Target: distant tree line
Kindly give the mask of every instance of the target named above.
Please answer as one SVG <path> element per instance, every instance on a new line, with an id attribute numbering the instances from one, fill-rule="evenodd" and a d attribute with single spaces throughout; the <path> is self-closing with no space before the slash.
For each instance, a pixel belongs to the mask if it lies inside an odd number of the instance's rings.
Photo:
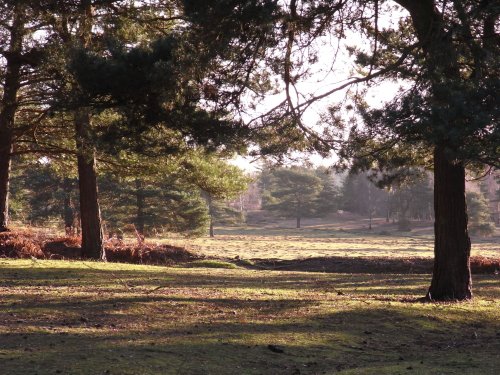
<path id="1" fill-rule="evenodd" d="M 100 204 L 104 234 L 110 237 L 114 235 L 120 237 L 126 232 L 135 233 L 141 236 L 157 236 L 167 232 L 174 232 L 192 236 L 197 236 L 209 233 L 213 234 L 213 222 L 238 220 L 239 213 L 225 204 L 226 200 L 232 198 L 245 189 L 249 180 L 238 167 L 231 166 L 214 156 L 207 162 L 193 156 L 188 160 L 171 160 L 168 168 L 162 168 L 163 173 L 148 173 L 144 170 L 140 173 L 116 173 L 111 169 L 105 169 L 96 176 L 99 182 Z M 76 176 L 76 171 L 60 170 L 55 163 L 45 159 L 25 161 L 23 168 L 16 169 L 11 180 L 11 218 L 27 224 L 38 226 L 46 226 L 50 223 L 60 227 L 64 225 L 67 235 L 81 235 L 78 180 Z"/>
<path id="2" fill-rule="evenodd" d="M 309 217 L 322 217 L 340 211 L 345 211 L 361 215 L 370 219 L 374 217 L 385 217 L 386 221 L 396 223 L 399 231 L 407 231 L 411 229 L 411 221 L 429 221 L 434 219 L 432 175 L 420 169 L 407 171 L 389 179 L 365 172 L 336 174 L 323 168 L 288 167 L 290 168 L 265 169 L 259 176 L 259 183 L 262 193 L 262 208 L 283 217 L 296 219 L 297 228 L 301 227 L 301 219 Z M 483 192 L 467 192 L 469 220 L 469 228 L 472 234 L 488 235 L 493 233 L 494 225 L 490 217 L 488 205 Z"/>

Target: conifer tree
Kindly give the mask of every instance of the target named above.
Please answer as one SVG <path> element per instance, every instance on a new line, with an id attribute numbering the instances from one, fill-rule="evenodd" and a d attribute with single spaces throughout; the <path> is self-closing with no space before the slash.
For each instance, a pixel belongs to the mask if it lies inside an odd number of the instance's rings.
<path id="1" fill-rule="evenodd" d="M 472 297 L 470 270 L 470 241 L 467 231 L 467 218 L 465 196 L 465 167 L 480 163 L 499 167 L 498 149 L 500 134 L 498 126 L 498 71 L 499 37 L 496 25 L 500 16 L 495 1 L 441 0 L 347 1 L 310 1 L 293 0 L 283 3 L 262 0 L 242 4 L 228 0 L 185 0 L 190 20 L 204 31 L 207 25 L 224 31 L 224 40 L 228 46 L 248 47 L 261 57 L 264 50 L 268 51 L 268 58 L 262 57 L 260 66 L 265 65 L 282 78 L 285 97 L 276 107 L 258 118 L 264 122 L 275 124 L 290 124 L 289 134 L 298 129 L 317 149 L 336 149 L 341 158 L 340 164 L 355 165 L 361 169 L 374 168 L 382 172 L 403 166 L 432 166 L 434 173 L 435 259 L 432 282 L 426 297 L 433 300 L 464 300 Z M 301 118 L 304 112 L 316 102 L 353 85 L 369 82 L 374 83 L 382 79 L 403 79 L 410 85 L 380 110 L 372 110 L 356 96 L 364 126 L 351 126 L 337 116 L 342 104 L 331 107 L 332 120 L 326 122 L 323 133 L 305 125 Z M 315 42 L 327 35 L 342 39 L 348 35 L 345 30 L 362 33 L 370 38 L 370 50 L 352 47 L 348 50 L 356 59 L 360 74 L 335 87 L 313 95 L 298 95 L 300 79 L 310 76 L 309 64 L 318 58 L 320 49 Z M 261 44 L 256 48 L 246 36 L 256 30 L 262 31 Z M 401 19 L 382 29 L 379 22 L 384 17 Z M 240 29 L 230 27 L 239 21 L 246 26 Z M 401 12 L 401 17 L 394 15 L 394 5 Z M 278 26 L 265 29 L 271 23 Z M 238 87 L 237 93 L 245 91 Z"/>
<path id="2" fill-rule="evenodd" d="M 481 192 L 467 192 L 467 206 L 469 219 L 468 228 L 472 235 L 476 235 L 487 236 L 493 234 L 495 230 L 495 226 L 492 220 L 490 215 L 488 203 L 484 196 Z"/>
<path id="3" fill-rule="evenodd" d="M 317 209 L 317 200 L 322 189 L 322 182 L 320 178 L 315 175 L 313 171 L 303 168 L 293 167 L 291 168 L 282 168 L 271 171 L 268 186 L 266 187 L 267 193 L 263 198 L 263 208 L 277 213 L 285 217 L 293 217 L 296 221 L 296 228 L 301 228 L 301 219 L 304 217 L 313 216 Z"/>

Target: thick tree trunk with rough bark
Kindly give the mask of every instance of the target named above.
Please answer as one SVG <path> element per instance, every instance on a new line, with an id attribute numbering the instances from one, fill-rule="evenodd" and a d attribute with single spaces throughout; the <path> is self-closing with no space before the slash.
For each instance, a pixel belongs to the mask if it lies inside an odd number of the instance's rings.
<path id="1" fill-rule="evenodd" d="M 0 232 L 6 231 L 8 230 L 9 208 L 9 191 L 10 169 L 11 162 L 12 142 L 12 138 L 9 131 L 1 131 L 4 129 L 0 129 Z"/>
<path id="2" fill-rule="evenodd" d="M 432 282 L 426 297 L 433 300 L 463 300 L 472 298 L 472 289 L 470 263 L 470 240 L 467 230 L 467 216 L 465 198 L 465 170 L 463 164 L 450 160 L 447 154 L 447 148 L 453 148 L 449 141 L 449 134 L 461 119 L 447 118 L 445 123 L 432 124 L 441 129 L 439 139 L 435 139 L 434 162 L 435 246 L 434 250 L 435 259 Z M 409 11 L 416 33 L 425 55 L 426 65 L 431 81 L 432 93 L 435 106 L 445 108 L 450 102 L 449 94 L 446 90 L 446 82 L 461 81 L 461 77 L 459 60 L 457 51 L 449 34 L 445 29 L 443 22 L 443 17 L 436 5 L 435 0 L 394 0 Z"/>
<path id="3" fill-rule="evenodd" d="M 74 120 L 75 124 L 77 152 L 78 173 L 80 197 L 80 214 L 82 237 L 82 256 L 92 259 L 102 260 L 106 260 L 106 256 L 103 243 L 103 234 L 101 224 L 101 217 L 98 199 L 97 178 L 95 168 L 95 152 L 92 146 L 88 144 L 90 121 L 90 116 L 87 109 L 83 108 L 76 111 Z"/>
<path id="4" fill-rule="evenodd" d="M 90 112 L 88 108 L 82 107 L 75 111 L 74 119 L 76 140 L 78 172 L 80 199 L 80 216 L 82 240 L 82 256 L 92 259 L 101 260 L 106 260 L 106 257 L 103 240 L 103 234 L 98 196 L 96 169 L 95 151 L 94 147 L 91 143 L 91 129 Z M 79 42 L 81 46 L 86 48 L 90 46 L 92 37 L 93 11 L 92 2 L 89 0 L 81 0 L 80 5 L 82 13 L 80 14 L 78 36 Z M 75 84 L 75 92 L 79 91 Z M 66 31 L 69 36 L 69 30 Z"/>
<path id="5" fill-rule="evenodd" d="M 435 255 L 432 282 L 427 297 L 433 300 L 463 300 L 472 298 L 472 287 L 470 265 L 470 253 L 471 245 L 467 229 L 467 214 L 465 194 L 465 170 L 462 164 L 454 164 L 447 159 L 444 147 L 436 147 L 434 154 L 434 196 L 435 218 Z"/>
<path id="6" fill-rule="evenodd" d="M 24 26 L 24 16 L 22 7 L 18 5 L 15 10 L 11 30 L 9 46 L 9 52 L 6 56 L 5 78 L 3 85 L 3 94 L 0 107 L 0 232 L 8 230 L 9 208 L 9 186 L 11 162 L 11 156 L 13 149 L 13 135 L 15 114 L 18 107 L 17 95 L 20 87 L 21 75 L 21 59 L 23 40 L 25 31 Z"/>

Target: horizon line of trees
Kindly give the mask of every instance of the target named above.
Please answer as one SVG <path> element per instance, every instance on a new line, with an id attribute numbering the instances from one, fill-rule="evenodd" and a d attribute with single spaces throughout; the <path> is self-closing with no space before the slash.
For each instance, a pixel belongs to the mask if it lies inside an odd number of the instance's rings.
<path id="1" fill-rule="evenodd" d="M 312 217 L 322 217 L 340 210 L 362 215 L 369 219 L 369 229 L 371 229 L 371 218 L 376 217 L 385 217 L 386 221 L 396 223 L 399 231 L 407 231 L 411 229 L 411 220 L 424 221 L 434 220 L 433 201 L 433 186 L 432 175 L 422 170 L 415 170 L 401 178 L 388 181 L 378 180 L 368 173 L 333 174 L 323 167 L 315 168 L 295 167 L 264 170 L 258 177 L 259 185 L 262 192 L 262 209 L 275 213 L 280 217 L 296 219 L 296 227 L 300 228 L 301 218 Z M 472 234 L 491 235 L 495 228 L 484 193 L 480 190 L 467 192 L 469 228 Z"/>

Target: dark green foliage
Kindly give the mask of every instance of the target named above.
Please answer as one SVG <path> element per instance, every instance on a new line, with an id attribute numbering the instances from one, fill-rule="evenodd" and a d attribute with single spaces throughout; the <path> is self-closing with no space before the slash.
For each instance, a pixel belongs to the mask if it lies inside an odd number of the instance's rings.
<path id="1" fill-rule="evenodd" d="M 315 201 L 316 208 L 316 212 L 318 216 L 324 216 L 333 213 L 340 209 L 341 192 L 341 188 L 336 184 L 336 180 L 339 176 L 331 173 L 327 170 L 323 168 L 317 168 L 315 171 L 315 175 L 321 180 L 322 188 Z"/>
<path id="2" fill-rule="evenodd" d="M 102 214 L 108 233 L 115 233 L 134 226 L 142 234 L 149 235 L 164 232 L 177 232 L 195 236 L 206 234 L 209 220 L 207 207 L 197 188 L 182 183 L 167 175 L 164 180 L 150 178 L 138 184 L 142 177 L 116 177 L 113 172 L 108 171 L 100 176 L 99 180 Z M 12 199 L 12 213 L 15 218 L 24 222 L 42 226 L 50 222 L 62 222 L 73 230 L 77 224 L 78 210 L 78 192 L 76 179 L 64 177 L 53 162 L 39 161 L 27 164 L 13 176 L 11 187 Z"/>
<path id="3" fill-rule="evenodd" d="M 283 69 L 284 64 L 281 54 L 283 50 L 287 32 L 286 25 L 289 19 L 287 12 L 278 1 L 272 0 L 241 1 L 236 0 L 183 0 L 184 8 L 186 18 L 191 28 L 186 37 L 191 51 L 196 51 L 195 58 L 201 66 L 205 65 L 209 69 L 205 79 L 205 86 L 215 93 L 216 105 L 225 108 L 235 109 L 239 116 L 242 112 L 254 113 L 259 104 L 265 103 L 270 93 L 275 94 L 283 90 L 276 79 L 284 76 Z M 324 145 L 315 138 L 310 138 L 298 125 L 297 120 L 283 102 L 273 110 L 249 121 L 247 140 L 257 143 L 260 147 L 251 152 L 255 155 L 267 155 L 273 157 L 281 157 L 293 151 L 308 151 L 317 150 L 326 151 Z M 310 26 L 316 27 L 312 17 L 301 19 Z M 311 5 L 311 14 L 317 8 Z"/>
<path id="4" fill-rule="evenodd" d="M 263 208 L 277 213 L 285 217 L 297 218 L 297 227 L 300 227 L 300 218 L 313 216 L 317 210 L 316 202 L 322 189 L 322 180 L 315 175 L 313 171 L 303 168 L 293 167 L 273 170 L 263 177 L 266 183 L 262 204 Z"/>
<path id="5" fill-rule="evenodd" d="M 192 57 L 197 63 L 210 69 L 206 77 L 208 85 L 215 87 L 217 91 L 217 100 L 225 105 L 243 105 L 242 98 L 246 88 L 251 88 L 255 95 L 255 99 L 261 94 L 272 88 L 271 79 L 266 69 L 275 67 L 271 65 L 264 68 L 263 62 L 269 62 L 267 48 L 271 48 L 277 45 L 276 34 L 278 30 L 276 26 L 282 14 L 276 1 L 272 0 L 252 1 L 228 0 L 184 0 L 184 13 L 191 27 L 188 37 L 190 52 L 196 52 Z"/>
<path id="6" fill-rule="evenodd" d="M 115 43 L 107 45 L 105 51 L 94 52 L 85 50 L 76 51 L 71 64 L 71 71 L 78 81 L 81 88 L 80 96 L 76 100 L 76 105 L 89 105 L 98 110 L 113 110 L 114 116 L 109 126 L 101 131 L 102 146 L 116 151 L 125 148 L 151 154 L 154 150 L 154 146 L 160 146 L 161 153 L 179 153 L 186 141 L 188 145 L 203 145 L 209 150 L 220 146 L 242 148 L 241 139 L 247 135 L 247 130 L 240 121 L 233 120 L 227 111 L 220 107 L 209 109 L 199 105 L 205 91 L 205 85 L 201 82 L 204 72 L 201 66 L 195 72 L 190 65 L 176 34 L 172 33 L 145 46 L 139 46 L 129 49 Z M 167 138 L 162 140 L 157 138 L 158 131 L 166 132 Z M 154 135 L 147 137 L 152 130 Z"/>
<path id="7" fill-rule="evenodd" d="M 62 221 L 69 226 L 73 226 L 78 214 L 78 196 L 77 183 L 76 179 L 68 177 L 63 177 L 61 173 L 55 169 L 53 163 L 42 161 L 28 162 L 21 171 L 16 172 L 12 178 L 12 184 L 11 186 L 13 209 L 12 213 L 15 218 L 25 222 L 37 225 L 45 225 L 52 220 Z"/>
<path id="8" fill-rule="evenodd" d="M 467 192 L 467 209 L 469 217 L 469 225 L 468 227 L 471 234 L 486 236 L 493 234 L 495 227 L 490 214 L 487 200 L 481 192 Z"/>
<path id="9" fill-rule="evenodd" d="M 127 227 L 134 225 L 138 232 L 144 235 L 151 235 L 166 232 L 178 232 L 195 236 L 205 234 L 208 227 L 208 211 L 204 201 L 196 190 L 171 179 L 166 176 L 164 180 L 146 181 L 130 178 L 121 178 L 107 174 L 101 178 L 100 187 L 101 195 L 102 215 L 109 233 L 113 233 L 117 231 L 122 231 Z"/>

